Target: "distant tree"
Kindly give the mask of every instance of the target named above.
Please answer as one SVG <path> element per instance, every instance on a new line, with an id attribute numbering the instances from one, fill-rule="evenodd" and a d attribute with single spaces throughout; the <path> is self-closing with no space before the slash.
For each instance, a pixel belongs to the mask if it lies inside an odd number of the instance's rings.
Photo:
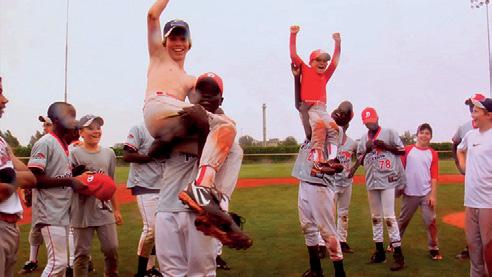
<path id="1" fill-rule="evenodd" d="M 407 131 L 404 132 L 403 135 L 400 136 L 400 138 L 402 141 L 404 145 L 408 145 L 415 144 L 416 142 L 416 135 L 411 133 L 411 132 L 407 130 Z"/>
<path id="2" fill-rule="evenodd" d="M 244 135 L 239 138 L 239 143 L 242 148 L 254 146 L 255 144 L 255 139 L 252 137 L 248 135 Z"/>
<path id="3" fill-rule="evenodd" d="M 287 136 L 285 140 L 281 142 L 281 145 L 284 146 L 294 146 L 298 145 L 298 143 L 296 139 L 292 136 Z"/>
<path id="4" fill-rule="evenodd" d="M 31 137 L 29 142 L 28 147 L 32 147 L 43 135 L 44 134 L 39 131 L 35 131 L 37 132 L 32 136 Z"/>
<path id="5" fill-rule="evenodd" d="M 1 132 L 0 130 L 0 135 L 7 143 L 11 148 L 16 148 L 20 146 L 20 143 L 18 139 L 12 134 L 10 130 L 5 131 L 7 132 Z"/>

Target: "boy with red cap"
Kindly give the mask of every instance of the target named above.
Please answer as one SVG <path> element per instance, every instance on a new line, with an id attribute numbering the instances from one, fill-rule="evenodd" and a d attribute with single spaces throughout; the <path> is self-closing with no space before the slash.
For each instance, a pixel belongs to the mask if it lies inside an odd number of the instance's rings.
<path id="1" fill-rule="evenodd" d="M 334 33 L 333 38 L 335 41 L 335 49 L 331 63 L 328 65 L 330 58 L 329 54 L 319 49 L 312 52 L 310 56 L 309 66 L 304 63 L 297 53 L 296 48 L 296 37 L 299 30 L 299 26 L 291 26 L 290 43 L 290 54 L 292 61 L 296 67 L 300 67 L 301 71 L 301 91 L 300 95 L 301 107 L 301 116 L 306 116 L 306 112 L 302 112 L 302 109 L 306 111 L 312 131 L 311 146 L 311 152 L 308 158 L 314 161 L 314 168 L 319 171 L 331 171 L 342 172 L 343 166 L 336 160 L 338 147 L 337 143 L 339 135 L 338 127 L 326 109 L 326 85 L 334 72 L 338 64 L 340 53 L 340 33 Z M 325 160 L 323 149 L 326 149 L 328 161 Z"/>
<path id="2" fill-rule="evenodd" d="M 476 128 L 468 132 L 464 137 L 458 148 L 457 156 L 460 168 L 465 174 L 465 195 L 464 199 L 465 211 L 465 231 L 470 257 L 470 276 L 475 277 L 492 275 L 492 98 L 486 98 L 482 100 L 472 100 L 473 107 L 472 116 L 473 123 Z"/>
<path id="3" fill-rule="evenodd" d="M 118 244 L 116 224 L 122 224 L 122 219 L 118 204 L 113 194 L 111 204 L 103 201 L 99 198 L 105 197 L 105 199 L 112 198 L 101 194 L 102 190 L 94 191 L 94 195 L 88 195 L 89 190 L 93 187 L 88 183 L 87 188 L 74 194 L 70 212 L 70 223 L 74 231 L 75 249 L 74 276 L 87 276 L 90 257 L 90 250 L 93 236 L 96 231 L 101 245 L 101 249 L 104 255 L 105 266 L 104 273 L 105 276 L 118 276 L 117 266 L 118 260 L 117 250 Z M 72 148 L 69 156 L 70 162 L 74 168 L 83 168 L 97 174 L 92 176 L 87 176 L 83 182 L 96 182 L 99 174 L 105 174 L 114 180 L 114 175 L 116 163 L 116 157 L 113 150 L 109 148 L 101 147 L 99 143 L 101 138 L 102 132 L 101 128 L 104 123 L 103 118 L 92 115 L 86 115 L 79 120 L 79 132 L 84 141 L 83 146 Z M 82 180 L 86 175 L 83 175 L 78 179 Z"/>
<path id="4" fill-rule="evenodd" d="M 386 223 L 387 228 L 390 241 L 390 246 L 394 248 L 394 262 L 390 268 L 393 272 L 403 269 L 404 265 L 404 259 L 401 248 L 401 241 L 394 208 L 395 198 L 395 188 L 399 187 L 405 184 L 405 176 L 403 167 L 400 156 L 406 154 L 403 145 L 396 131 L 391 129 L 381 128 L 378 122 L 379 118 L 374 108 L 368 107 L 362 111 L 362 121 L 368 129 L 367 134 L 363 135 L 359 142 L 357 151 L 358 161 L 364 165 L 365 171 L 366 183 L 372 220 L 373 235 L 373 239 L 376 245 L 376 250 L 370 259 L 370 263 L 382 263 L 386 261 L 386 256 L 383 244 L 384 240 L 383 235 L 383 224 Z M 358 164 L 356 164 L 350 174 L 353 175 Z"/>
<path id="5" fill-rule="evenodd" d="M 155 158 L 165 157 L 170 151 L 170 146 L 185 137 L 197 134 L 205 137 L 198 173 L 192 185 L 210 188 L 214 186 L 215 175 L 224 162 L 234 141 L 236 134 L 235 123 L 209 113 L 207 122 L 195 117 L 198 111 L 204 111 L 202 106 L 183 102 L 193 89 L 195 84 L 195 78 L 187 74 L 184 69 L 185 56 L 191 47 L 191 40 L 189 27 L 187 23 L 181 20 L 173 20 L 166 23 L 163 30 L 164 40 L 162 36 L 159 18 L 170 0 L 157 0 L 150 9 L 147 15 L 149 63 L 147 75 L 147 87 L 143 111 L 145 124 L 149 132 L 155 139 L 149 151 L 149 156 Z M 187 128 L 181 128 L 177 138 L 168 134 L 173 131 L 176 125 L 183 122 L 187 123 Z"/>

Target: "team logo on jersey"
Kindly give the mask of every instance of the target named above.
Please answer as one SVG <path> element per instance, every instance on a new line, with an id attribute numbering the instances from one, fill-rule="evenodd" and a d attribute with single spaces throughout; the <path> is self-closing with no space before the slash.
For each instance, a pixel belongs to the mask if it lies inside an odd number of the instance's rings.
<path id="1" fill-rule="evenodd" d="M 201 206 L 205 206 L 209 204 L 210 203 L 210 199 L 208 199 L 208 197 L 209 193 L 207 192 L 206 188 L 201 187 L 192 185 L 192 191 L 195 199 L 197 203 Z"/>
<path id="2" fill-rule="evenodd" d="M 35 159 L 46 159 L 46 157 L 44 153 L 38 153 L 32 158 Z"/>
<path id="3" fill-rule="evenodd" d="M 129 139 L 134 139 L 134 135 L 132 134 L 130 134 L 126 137 Z"/>

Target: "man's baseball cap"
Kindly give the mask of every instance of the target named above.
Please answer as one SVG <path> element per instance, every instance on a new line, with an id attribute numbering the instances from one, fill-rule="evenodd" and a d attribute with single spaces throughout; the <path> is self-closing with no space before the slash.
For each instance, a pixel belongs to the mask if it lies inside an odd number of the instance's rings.
<path id="1" fill-rule="evenodd" d="M 377 122 L 379 118 L 375 109 L 371 107 L 368 107 L 364 109 L 361 114 L 362 120 L 364 124 L 369 123 L 373 123 Z"/>
<path id="2" fill-rule="evenodd" d="M 479 108 L 484 109 L 489 112 L 492 112 L 492 98 L 486 98 L 480 101 L 478 100 L 472 100 L 473 105 Z"/>
<path id="3" fill-rule="evenodd" d="M 219 88 L 221 96 L 223 93 L 223 82 L 220 76 L 212 72 L 208 72 L 199 76 L 196 81 L 195 87 L 198 87 L 201 82 L 206 81 L 211 81 L 216 84 Z"/>
<path id="4" fill-rule="evenodd" d="M 328 56 L 328 60 L 332 59 L 331 58 L 330 55 L 326 52 L 320 49 L 319 49 L 312 51 L 310 55 L 310 63 L 314 60 L 318 58 L 318 57 L 322 55 L 326 55 Z"/>
<path id="5" fill-rule="evenodd" d="M 93 115 L 84 115 L 78 122 L 77 127 L 80 129 L 86 127 L 87 127 L 94 122 L 96 122 L 101 126 L 105 125 L 104 124 L 104 120 L 101 117 Z"/>
<path id="6" fill-rule="evenodd" d="M 51 124 L 52 124 L 52 123 L 51 119 L 47 116 L 40 115 L 38 118 L 39 121 L 44 123 Z"/>
<path id="7" fill-rule="evenodd" d="M 75 177 L 87 186 L 78 192 L 83 195 L 89 196 L 93 196 L 103 201 L 110 200 L 116 191 L 116 185 L 112 179 L 107 175 L 100 173 L 90 173 L 84 174 Z"/>
<path id="8" fill-rule="evenodd" d="M 167 38 L 175 28 L 180 28 L 185 30 L 185 35 L 188 39 L 191 36 L 189 26 L 185 21 L 179 19 L 175 19 L 166 23 L 163 30 L 164 37 Z"/>
<path id="9" fill-rule="evenodd" d="M 473 100 L 480 101 L 484 100 L 486 98 L 483 94 L 479 93 L 474 94 L 472 97 L 471 97 L 465 100 L 465 104 L 468 105 L 472 104 L 472 102 Z"/>

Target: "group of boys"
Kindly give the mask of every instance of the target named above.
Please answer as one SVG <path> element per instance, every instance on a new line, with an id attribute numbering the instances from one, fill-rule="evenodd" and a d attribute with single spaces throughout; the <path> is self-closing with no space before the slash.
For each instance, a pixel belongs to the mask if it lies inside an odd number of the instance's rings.
<path id="1" fill-rule="evenodd" d="M 302 276 L 323 276 L 320 260 L 327 251 L 334 265 L 335 276 L 346 276 L 343 264 L 343 253 L 354 253 L 347 243 L 348 211 L 351 195 L 352 178 L 360 165 L 364 165 L 366 182 L 375 246 L 376 250 L 368 262 L 375 264 L 386 262 L 386 252 L 393 252 L 394 261 L 390 268 L 392 272 L 402 270 L 405 265 L 401 242 L 406 229 L 418 206 L 422 211 L 422 215 L 427 231 L 429 255 L 434 260 L 441 260 L 437 234 L 436 215 L 438 168 L 438 153 L 429 146 L 434 131 L 428 123 L 418 125 L 415 144 L 404 146 L 397 132 L 380 126 L 378 114 L 374 108 L 366 107 L 361 114 L 362 121 L 368 130 L 356 143 L 345 134 L 353 115 L 353 108 L 351 102 L 343 101 L 330 115 L 326 109 L 326 85 L 337 67 L 341 50 L 340 33 L 334 33 L 335 47 L 333 58 L 327 53 L 319 49 L 312 51 L 307 65 L 296 53 L 296 38 L 300 28 L 294 25 L 290 29 L 290 52 L 295 83 L 295 106 L 299 112 L 307 140 L 301 147 L 291 175 L 300 180 L 298 202 L 300 223 L 308 250 L 310 267 Z M 473 120 L 460 128 L 453 139 L 456 165 L 465 177 L 466 234 L 471 260 L 470 276 L 485 276 L 492 265 L 491 221 L 492 193 L 490 186 L 492 182 L 490 126 L 492 122 L 492 99 L 476 94 L 465 102 L 470 108 Z M 395 217 L 395 198 L 403 195 L 399 218 Z M 385 250 L 383 234 L 386 224 L 390 243 Z M 356 162 L 352 165 L 352 155 L 356 156 Z M 335 224 L 335 212 L 339 218 Z"/>

